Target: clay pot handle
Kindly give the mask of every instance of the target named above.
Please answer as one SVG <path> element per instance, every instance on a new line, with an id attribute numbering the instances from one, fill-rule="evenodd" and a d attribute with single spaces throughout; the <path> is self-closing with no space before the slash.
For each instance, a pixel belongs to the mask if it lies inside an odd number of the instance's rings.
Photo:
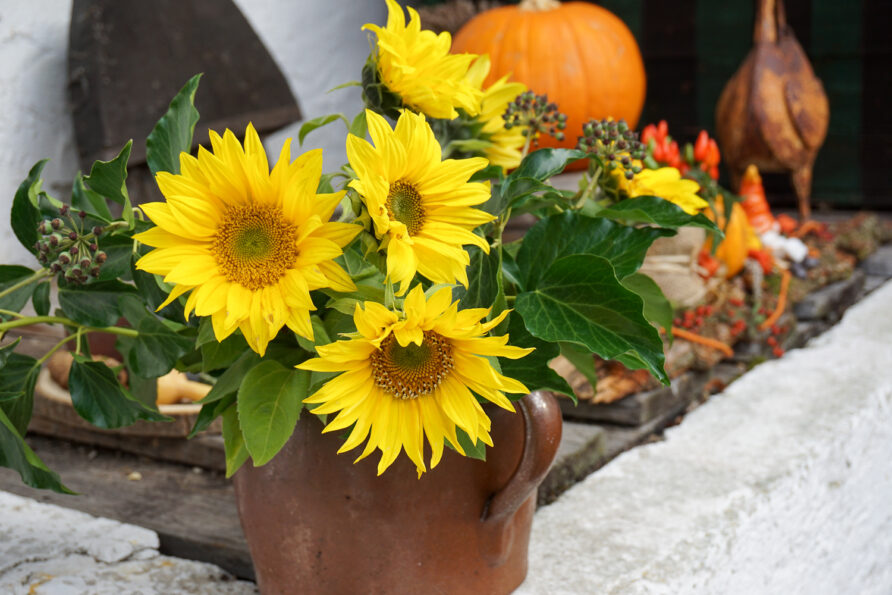
<path id="1" fill-rule="evenodd" d="M 513 475 L 502 489 L 493 495 L 483 513 L 482 520 L 486 525 L 498 525 L 511 517 L 543 480 L 551 466 L 560 443 L 562 430 L 562 417 L 560 408 L 556 400 L 550 393 L 538 391 L 526 396 L 515 404 L 519 406 L 524 419 L 525 427 L 525 442 L 521 459 Z"/>

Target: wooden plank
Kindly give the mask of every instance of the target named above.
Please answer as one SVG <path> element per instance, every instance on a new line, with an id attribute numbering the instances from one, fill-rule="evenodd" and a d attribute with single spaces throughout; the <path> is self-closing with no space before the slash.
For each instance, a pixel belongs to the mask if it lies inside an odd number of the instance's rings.
<path id="1" fill-rule="evenodd" d="M 124 453 L 77 445 L 39 436 L 29 436 L 28 443 L 49 467 L 60 472 L 66 485 L 81 495 L 67 496 L 24 486 L 16 472 L 0 467 L 0 489 L 46 502 L 149 528 L 159 534 L 162 553 L 216 564 L 239 577 L 253 579 L 253 571 L 247 546 L 243 537 L 235 504 L 232 484 L 218 472 L 195 470 L 186 466 L 156 461 Z M 136 471 L 142 478 L 136 482 L 127 478 Z"/>

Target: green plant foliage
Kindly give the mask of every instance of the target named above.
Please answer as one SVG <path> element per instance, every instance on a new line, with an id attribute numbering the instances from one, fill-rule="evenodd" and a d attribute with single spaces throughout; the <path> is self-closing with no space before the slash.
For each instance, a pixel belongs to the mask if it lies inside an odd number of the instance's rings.
<path id="1" fill-rule="evenodd" d="M 20 435 L 24 436 L 32 415 L 33 403 L 33 393 L 40 367 L 35 358 L 26 355 L 4 350 L 0 354 L 0 360 L 4 360 L 0 366 L 0 393 L 3 397 L 0 406 L 12 424 Z"/>
<path id="2" fill-rule="evenodd" d="M 490 250 L 488 254 L 483 252 L 480 248 L 474 246 L 469 249 L 470 257 L 470 263 L 467 268 L 469 284 L 468 289 L 458 284 L 453 291 L 453 299 L 460 300 L 462 308 L 482 308 L 490 307 L 494 302 L 498 293 L 499 271 L 499 254 L 497 250 Z"/>
<path id="3" fill-rule="evenodd" d="M 132 146 L 132 140 L 129 140 L 115 158 L 109 161 L 96 161 L 92 166 L 89 176 L 83 178 L 83 183 L 93 191 L 117 203 L 122 205 L 122 216 L 131 228 L 134 223 L 131 201 L 126 188 L 127 166 Z"/>
<path id="4" fill-rule="evenodd" d="M 48 160 L 44 159 L 38 162 L 32 167 L 24 181 L 20 184 L 13 198 L 10 221 L 14 233 L 21 244 L 32 253 L 36 253 L 35 244 L 39 238 L 38 225 L 41 217 L 37 205 L 37 195 L 40 191 L 42 181 L 40 176 Z"/>
<path id="5" fill-rule="evenodd" d="M 146 378 L 162 376 L 173 368 L 178 359 L 193 348 L 194 341 L 173 331 L 152 313 L 148 312 L 140 300 L 132 295 L 123 295 L 118 299 L 121 313 L 139 335 L 135 337 L 121 337 L 118 342 L 124 350 L 127 366 L 137 374 Z"/>
<path id="6" fill-rule="evenodd" d="M 34 275 L 34 271 L 26 267 L 17 265 L 0 265 L 0 292 L 10 289 L 14 286 Z M 21 287 L 10 293 L 4 296 L 0 297 L 0 309 L 12 311 L 18 311 L 22 309 L 32 296 L 35 287 L 32 283 Z"/>
<path id="7" fill-rule="evenodd" d="M 108 429 L 132 425 L 136 420 L 157 421 L 171 421 L 171 419 L 159 413 L 157 409 L 149 408 L 131 395 L 117 380 L 114 371 L 102 362 L 94 361 L 82 356 L 75 355 L 69 378 L 69 388 L 71 393 L 73 406 L 79 415 L 97 427 Z"/>
<path id="8" fill-rule="evenodd" d="M 81 286 L 60 287 L 58 297 L 60 306 L 66 315 L 73 320 L 84 325 L 94 327 L 114 326 L 122 315 L 119 306 L 119 300 L 122 295 L 135 294 L 134 288 L 119 281 L 105 281 Z"/>
<path id="9" fill-rule="evenodd" d="M 522 358 L 518 359 L 499 358 L 499 363 L 503 374 L 520 381 L 531 391 L 542 390 L 548 390 L 570 396 L 575 402 L 576 398 L 573 390 L 566 380 L 548 366 L 549 362 L 558 356 L 560 352 L 558 345 L 544 341 L 533 336 L 527 329 L 522 317 L 517 313 L 511 313 L 507 331 L 513 345 L 526 348 L 535 348 L 533 352 Z"/>
<path id="10" fill-rule="evenodd" d="M 237 406 L 233 403 L 222 413 L 222 433 L 224 444 L 226 469 L 225 473 L 227 478 L 232 477 L 235 473 L 247 460 L 249 455 L 239 421 Z"/>
<path id="11" fill-rule="evenodd" d="M 642 196 L 624 200 L 610 207 L 598 211 L 597 216 L 610 218 L 623 223 L 630 224 L 640 223 L 656 225 L 660 227 L 675 229 L 684 226 L 700 227 L 721 236 L 721 232 L 715 224 L 702 214 L 690 215 L 673 203 L 659 197 L 649 196 Z"/>
<path id="12" fill-rule="evenodd" d="M 73 494 L 75 493 L 63 485 L 57 473 L 50 471 L 47 467 L 28 446 L 2 409 L 0 409 L 0 466 L 12 469 L 18 472 L 22 480 L 26 485 L 40 489 L 48 489 L 64 494 Z"/>
<path id="13" fill-rule="evenodd" d="M 191 77 L 170 103 L 168 110 L 156 124 L 146 140 L 146 161 L 153 175 L 161 172 L 180 173 L 180 154 L 184 152 L 188 153 L 191 149 L 195 126 L 199 118 L 199 114 L 194 105 L 195 98 L 201 74 Z"/>
<path id="14" fill-rule="evenodd" d="M 239 421 L 244 437 L 246 447 L 256 467 L 265 464 L 279 451 L 291 435 L 298 420 L 303 400 L 307 396 L 310 382 L 310 372 L 286 368 L 276 361 L 265 361 L 252 369 L 243 379 L 238 391 L 237 405 Z"/>

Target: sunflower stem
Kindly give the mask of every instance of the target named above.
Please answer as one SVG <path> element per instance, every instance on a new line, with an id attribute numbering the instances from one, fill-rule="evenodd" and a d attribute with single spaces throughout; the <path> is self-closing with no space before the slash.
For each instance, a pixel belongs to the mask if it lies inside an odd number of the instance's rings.
<path id="1" fill-rule="evenodd" d="M 0 299 L 30 284 L 41 280 L 54 274 L 47 269 L 42 268 L 27 278 L 19 282 L 4 290 L 0 291 Z"/>

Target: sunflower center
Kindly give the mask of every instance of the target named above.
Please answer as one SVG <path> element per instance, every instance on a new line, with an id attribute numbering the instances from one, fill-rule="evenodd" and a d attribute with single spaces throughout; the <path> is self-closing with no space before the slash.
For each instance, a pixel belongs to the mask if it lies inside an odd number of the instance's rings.
<path id="1" fill-rule="evenodd" d="M 292 266 L 298 255 L 297 240 L 298 226 L 286 220 L 281 210 L 275 206 L 251 204 L 244 206 L 230 207 L 224 215 L 223 220 L 212 243 L 211 251 L 223 275 L 230 281 L 241 285 L 253 291 L 277 283 Z"/>
<path id="2" fill-rule="evenodd" d="M 412 184 L 404 180 L 400 180 L 390 185 L 387 201 L 387 210 L 390 218 L 395 219 L 405 225 L 409 234 L 413 235 L 422 229 L 425 218 L 425 214 L 420 193 Z"/>
<path id="3" fill-rule="evenodd" d="M 399 345 L 392 334 L 383 341 L 379 350 L 373 352 L 371 359 L 374 381 L 379 388 L 397 398 L 410 399 L 432 393 L 439 385 L 454 366 L 451 344 L 443 337 L 434 331 L 425 331 L 421 346 L 411 343 L 404 347 Z"/>

